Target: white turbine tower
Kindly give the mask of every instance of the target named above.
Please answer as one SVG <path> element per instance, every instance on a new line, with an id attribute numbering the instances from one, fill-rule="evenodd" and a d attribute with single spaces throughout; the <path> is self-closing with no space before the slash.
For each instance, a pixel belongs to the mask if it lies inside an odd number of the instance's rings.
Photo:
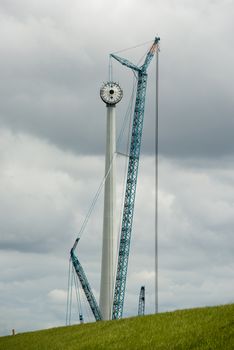
<path id="1" fill-rule="evenodd" d="M 106 144 L 105 175 L 104 206 L 103 231 L 102 256 L 101 278 L 100 293 L 100 309 L 104 320 L 110 320 L 112 317 L 113 291 L 114 275 L 113 252 L 113 241 L 116 231 L 116 166 L 115 162 L 116 146 L 116 125 L 115 106 L 122 98 L 123 94 L 122 90 L 118 84 L 113 82 L 107 82 L 101 87 L 100 92 L 101 99 L 106 103 L 107 111 Z"/>

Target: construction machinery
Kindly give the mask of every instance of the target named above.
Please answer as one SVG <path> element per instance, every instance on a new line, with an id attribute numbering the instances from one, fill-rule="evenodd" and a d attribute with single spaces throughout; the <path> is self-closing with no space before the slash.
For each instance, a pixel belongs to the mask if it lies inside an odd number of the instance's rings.
<path id="1" fill-rule="evenodd" d="M 143 316 L 145 313 L 145 286 L 142 286 L 140 290 L 139 298 L 138 309 L 138 316 Z"/>
<path id="2" fill-rule="evenodd" d="M 112 319 L 117 319 L 122 318 L 125 293 L 127 272 L 130 247 L 133 218 L 134 212 L 135 198 L 138 174 L 138 170 L 142 136 L 144 116 L 145 101 L 147 82 L 147 69 L 157 49 L 160 38 L 156 37 L 153 44 L 147 54 L 143 65 L 139 67 L 127 60 L 118 56 L 112 54 L 111 56 L 121 63 L 123 65 L 131 69 L 137 73 L 137 89 L 136 98 L 132 128 L 129 158 L 127 177 L 124 203 L 120 241 L 117 270 L 114 294 L 113 309 Z"/>
<path id="3" fill-rule="evenodd" d="M 102 316 L 100 310 L 93 293 L 89 283 L 82 266 L 80 262 L 74 252 L 75 249 L 79 241 L 79 238 L 77 238 L 70 252 L 70 254 L 71 260 L 78 277 L 88 302 L 96 321 L 98 321 L 102 320 Z"/>
<path id="4" fill-rule="evenodd" d="M 125 294 L 129 255 L 134 211 L 135 199 L 137 184 L 139 162 L 143 127 L 147 81 L 147 70 L 156 51 L 158 50 L 160 38 L 156 37 L 151 47 L 147 53 L 143 64 L 140 66 L 135 65 L 128 60 L 111 53 L 111 57 L 132 70 L 137 78 L 137 88 L 134 112 L 132 124 L 131 136 L 126 184 L 121 228 L 116 276 L 114 292 L 112 319 L 117 319 L 122 318 Z M 71 250 L 71 260 L 80 281 L 82 287 L 94 316 L 97 321 L 102 319 L 101 312 L 93 294 L 85 273 L 79 261 L 74 252 L 79 240 L 79 237 Z M 143 296 L 141 299 L 141 313 L 143 309 Z"/>

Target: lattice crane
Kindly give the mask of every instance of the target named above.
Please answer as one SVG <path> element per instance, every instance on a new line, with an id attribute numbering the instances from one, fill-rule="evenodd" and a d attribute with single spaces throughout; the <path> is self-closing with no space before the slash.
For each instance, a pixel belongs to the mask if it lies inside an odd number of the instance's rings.
<path id="1" fill-rule="evenodd" d="M 98 321 L 102 320 L 102 316 L 98 305 L 89 283 L 82 266 L 80 262 L 74 252 L 75 249 L 79 241 L 79 238 L 77 238 L 70 252 L 70 254 L 71 260 L 77 275 L 80 281 L 81 285 L 86 297 L 88 302 L 96 321 Z"/>
<path id="2" fill-rule="evenodd" d="M 126 285 L 126 281 L 128 265 L 131 237 L 134 209 L 136 189 L 137 184 L 138 170 L 142 136 L 144 116 L 145 101 L 147 82 L 147 70 L 152 59 L 158 47 L 160 38 L 156 37 L 153 44 L 147 54 L 144 63 L 139 67 L 129 61 L 114 54 L 110 56 L 137 73 L 137 89 L 133 120 L 131 136 L 129 157 L 127 177 L 124 203 L 120 239 L 116 277 L 114 295 L 112 319 L 118 319 L 122 317 Z M 70 251 L 71 260 L 80 281 L 85 294 L 96 321 L 102 320 L 100 309 L 93 294 L 87 278 L 79 261 L 74 252 L 79 240 L 79 237 Z"/>
<path id="3" fill-rule="evenodd" d="M 143 316 L 145 313 L 145 288 L 143 285 L 140 290 L 139 300 L 138 307 L 138 316 Z"/>
<path id="4" fill-rule="evenodd" d="M 136 98 L 132 128 L 130 148 L 128 168 L 126 186 L 121 230 L 119 252 L 115 286 L 112 319 L 117 319 L 122 318 L 125 293 L 128 264 L 132 228 L 136 190 L 138 174 L 138 170 L 142 136 L 144 115 L 145 101 L 147 82 L 147 69 L 157 49 L 160 38 L 156 37 L 152 46 L 147 54 L 143 65 L 139 67 L 125 59 L 112 54 L 111 56 L 124 65 L 136 72 L 137 72 L 138 80 Z"/>

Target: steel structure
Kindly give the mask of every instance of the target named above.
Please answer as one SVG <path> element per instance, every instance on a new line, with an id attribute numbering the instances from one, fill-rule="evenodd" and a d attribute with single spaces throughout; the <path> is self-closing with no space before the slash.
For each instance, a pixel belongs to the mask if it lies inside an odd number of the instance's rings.
<path id="1" fill-rule="evenodd" d="M 112 319 L 117 319 L 122 318 L 125 293 L 128 264 L 132 228 L 134 209 L 138 172 L 141 143 L 143 126 L 147 78 L 147 69 L 157 49 L 160 38 L 156 37 L 152 46 L 147 54 L 143 65 L 139 67 L 127 60 L 113 54 L 111 56 L 122 64 L 136 72 L 137 72 L 138 78 L 137 90 L 132 129 L 129 158 L 125 195 L 121 230 L 119 252 L 114 295 Z"/>
<path id="2" fill-rule="evenodd" d="M 114 54 L 110 55 L 122 64 L 137 73 L 137 89 L 133 120 L 131 136 L 129 158 L 124 202 L 120 240 L 116 277 L 114 294 L 112 320 L 122 318 L 125 293 L 127 272 L 131 238 L 134 209 L 138 172 L 139 160 L 140 154 L 144 115 L 145 101 L 147 82 L 147 69 L 157 49 L 160 38 L 156 37 L 153 44 L 147 54 L 144 63 L 139 67 L 129 61 Z M 79 278 L 80 282 L 96 321 L 102 320 L 103 317 L 100 310 L 83 269 L 74 251 L 79 241 L 79 238 L 77 238 L 71 250 L 70 254 L 72 263 Z"/>
<path id="3" fill-rule="evenodd" d="M 138 316 L 141 316 L 145 314 L 145 287 L 143 286 L 142 285 L 139 296 L 138 311 Z"/>
<path id="4" fill-rule="evenodd" d="M 122 98 L 123 92 L 119 84 L 112 81 L 108 81 L 100 88 L 100 97 L 106 105 L 106 144 L 105 167 L 104 207 L 103 218 L 102 254 L 101 275 L 99 307 L 104 320 L 110 320 L 112 317 L 113 293 L 114 285 L 114 272 L 113 249 L 113 242 L 116 235 L 117 228 L 116 225 L 116 105 Z"/>
<path id="5" fill-rule="evenodd" d="M 81 284 L 82 288 L 84 292 L 88 302 L 96 321 L 99 321 L 103 319 L 98 305 L 96 300 L 94 296 L 87 278 L 83 269 L 83 268 L 74 252 L 75 249 L 79 241 L 79 238 L 77 238 L 70 252 L 70 254 L 71 260 L 76 272 Z M 82 320 L 83 322 L 83 318 L 82 316 Z"/>

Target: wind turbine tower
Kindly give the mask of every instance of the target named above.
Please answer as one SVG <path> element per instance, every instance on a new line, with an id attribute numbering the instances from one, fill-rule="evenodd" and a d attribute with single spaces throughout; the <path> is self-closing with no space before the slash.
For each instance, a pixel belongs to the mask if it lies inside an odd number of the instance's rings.
<path id="1" fill-rule="evenodd" d="M 106 135 L 106 146 L 105 169 L 104 209 L 103 226 L 102 257 L 101 275 L 100 296 L 100 301 L 99 303 L 102 316 L 104 320 L 108 320 L 112 319 L 113 292 L 114 284 L 114 274 L 113 251 L 113 242 L 116 232 L 116 166 L 115 162 L 116 152 L 116 124 L 115 105 L 122 99 L 123 93 L 121 87 L 115 82 L 110 81 L 103 84 L 100 90 L 100 96 L 104 103 L 106 103 L 107 112 Z"/>

